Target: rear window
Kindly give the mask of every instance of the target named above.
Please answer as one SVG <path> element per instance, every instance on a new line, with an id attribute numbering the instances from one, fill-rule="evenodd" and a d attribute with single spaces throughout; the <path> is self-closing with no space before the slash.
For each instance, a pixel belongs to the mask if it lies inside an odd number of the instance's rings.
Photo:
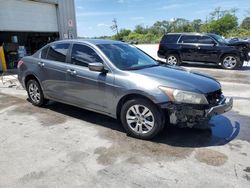
<path id="1" fill-rule="evenodd" d="M 180 38 L 179 43 L 198 43 L 198 41 L 200 37 L 201 36 L 197 36 L 193 35 L 194 36 L 190 35 L 184 35 Z"/>
<path id="2" fill-rule="evenodd" d="M 54 44 L 49 47 L 46 59 L 55 61 L 64 62 L 66 61 L 66 57 L 69 49 L 70 44 L 68 43 L 61 43 L 59 44 Z"/>
<path id="3" fill-rule="evenodd" d="M 179 40 L 180 35 L 170 34 L 172 35 L 164 35 L 163 40 L 162 38 L 162 43 L 166 43 L 171 44 L 177 43 L 178 38 Z"/>

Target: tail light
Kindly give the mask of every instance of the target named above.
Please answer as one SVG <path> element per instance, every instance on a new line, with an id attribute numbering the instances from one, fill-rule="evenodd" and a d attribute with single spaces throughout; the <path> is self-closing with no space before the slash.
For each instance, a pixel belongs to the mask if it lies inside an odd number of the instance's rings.
<path id="1" fill-rule="evenodd" d="M 19 60 L 17 65 L 17 69 L 18 67 L 19 69 L 24 62 L 21 60 Z"/>

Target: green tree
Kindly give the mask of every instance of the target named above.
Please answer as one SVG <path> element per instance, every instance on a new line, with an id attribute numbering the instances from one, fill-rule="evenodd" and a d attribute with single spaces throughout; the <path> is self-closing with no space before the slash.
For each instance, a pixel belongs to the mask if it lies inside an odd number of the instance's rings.
<path id="1" fill-rule="evenodd" d="M 221 35 L 226 35 L 230 30 L 235 29 L 236 29 L 238 24 L 237 19 L 238 18 L 234 15 L 228 13 L 226 14 L 217 20 L 213 20 L 209 22 L 206 26 L 207 32 L 210 32 L 215 33 Z"/>
<path id="2" fill-rule="evenodd" d="M 145 27 L 141 25 L 136 25 L 134 31 L 135 33 L 142 34 L 146 34 L 147 32 Z"/>
<path id="3" fill-rule="evenodd" d="M 250 17 L 247 17 L 242 21 L 241 26 L 243 29 L 250 29 Z"/>
<path id="4" fill-rule="evenodd" d="M 197 32 L 201 32 L 202 22 L 202 20 L 200 19 L 196 19 L 191 22 L 191 27 L 193 31 Z"/>

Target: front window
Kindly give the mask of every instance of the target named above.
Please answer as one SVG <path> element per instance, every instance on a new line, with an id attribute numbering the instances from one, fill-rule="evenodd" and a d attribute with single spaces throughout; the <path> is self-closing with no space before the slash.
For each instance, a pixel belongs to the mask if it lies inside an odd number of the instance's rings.
<path id="1" fill-rule="evenodd" d="M 215 42 L 209 37 L 205 36 L 201 36 L 198 40 L 198 43 L 201 44 L 214 44 Z"/>
<path id="2" fill-rule="evenodd" d="M 89 47 L 85 45 L 78 44 L 74 44 L 72 49 L 71 62 L 71 63 L 76 65 L 83 66 L 87 67 L 89 63 L 94 63 L 98 62 L 101 63 L 103 62 L 96 52 L 92 49 Z"/>
<path id="3" fill-rule="evenodd" d="M 210 35 L 218 42 L 223 44 L 227 44 L 227 41 L 221 36 L 214 34 Z"/>
<path id="4" fill-rule="evenodd" d="M 116 67 L 122 70 L 133 70 L 146 68 L 154 66 L 157 66 L 158 64 L 155 60 L 141 51 L 135 47 L 131 45 L 125 44 L 100 44 L 98 45 L 97 45 L 109 59 Z"/>

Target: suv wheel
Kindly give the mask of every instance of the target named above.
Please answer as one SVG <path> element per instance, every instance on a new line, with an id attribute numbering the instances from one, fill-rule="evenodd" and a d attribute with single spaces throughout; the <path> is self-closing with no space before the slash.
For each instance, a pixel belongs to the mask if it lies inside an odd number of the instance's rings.
<path id="1" fill-rule="evenodd" d="M 162 129 L 164 125 L 162 118 L 161 113 L 156 106 L 156 105 L 147 100 L 143 99 L 134 99 L 126 102 L 123 106 L 121 110 L 121 120 L 124 127 L 127 133 L 132 136 L 137 138 L 144 139 L 151 139 L 158 134 L 161 129 L 162 131 Z"/>
<path id="2" fill-rule="evenodd" d="M 169 54 L 171 55 L 168 55 L 166 59 L 166 63 L 170 65 L 180 65 L 180 60 L 178 55 L 174 54 Z"/>
<path id="3" fill-rule="evenodd" d="M 228 69 L 230 70 L 240 68 L 242 66 L 242 62 L 241 62 L 239 57 L 234 55 L 225 55 L 222 60 L 222 64 L 221 64 L 224 69 Z"/>
<path id="4" fill-rule="evenodd" d="M 30 100 L 33 105 L 37 106 L 41 106 L 48 102 L 48 100 L 44 98 L 43 92 L 38 82 L 37 81 L 32 79 L 33 80 L 29 80 L 27 84 L 27 92 Z"/>

